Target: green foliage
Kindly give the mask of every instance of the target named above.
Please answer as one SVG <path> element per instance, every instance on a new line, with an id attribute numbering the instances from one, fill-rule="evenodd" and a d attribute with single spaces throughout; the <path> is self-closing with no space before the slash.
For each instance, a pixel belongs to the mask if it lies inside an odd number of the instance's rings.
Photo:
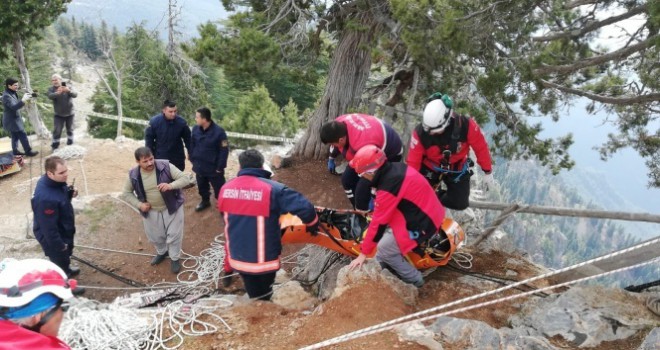
<path id="1" fill-rule="evenodd" d="M 285 58 L 283 50 L 276 37 L 267 34 L 259 27 L 264 21 L 259 14 L 240 13 L 231 17 L 223 30 L 210 22 L 199 27 L 200 38 L 193 39 L 192 44 L 184 46 L 184 50 L 199 63 L 207 59 L 220 66 L 234 89 L 246 93 L 256 84 L 262 84 L 269 90 L 275 102 L 282 108 L 291 99 L 302 109 L 311 108 L 322 92 L 317 83 L 328 69 L 327 57 L 316 58 L 306 52 L 289 53 Z"/>
<path id="2" fill-rule="evenodd" d="M 58 16 L 66 11 L 66 7 L 70 0 L 52 0 L 48 1 L 38 0 L 8 0 L 0 2 L 0 35 L 0 47 L 11 47 L 16 37 L 20 37 L 25 41 L 40 35 L 42 29 L 50 25 Z M 0 50 L 0 59 L 7 58 L 8 50 Z"/>
<path id="3" fill-rule="evenodd" d="M 297 107 L 291 99 L 282 112 L 276 103 L 270 98 L 268 90 L 262 85 L 257 85 L 250 93 L 246 94 L 238 99 L 236 109 L 225 117 L 224 126 L 229 130 L 260 135 L 281 136 L 291 136 L 297 132 L 299 126 Z"/>
<path id="4" fill-rule="evenodd" d="M 203 77 L 200 73 L 190 76 L 186 82 L 182 81 L 184 74 L 181 70 L 179 64 L 168 55 L 163 44 L 153 34 L 149 32 L 141 25 L 136 24 L 129 28 L 125 35 L 120 35 L 114 39 L 112 54 L 117 66 L 123 77 L 122 86 L 122 108 L 124 116 L 139 119 L 147 120 L 152 116 L 160 113 L 163 101 L 167 99 L 177 103 L 178 113 L 191 123 L 196 109 L 209 103 L 209 98 Z M 117 115 L 117 104 L 103 85 L 93 96 L 94 111 Z M 114 137 L 116 133 L 116 123 L 109 123 L 103 119 L 90 122 L 90 133 L 98 137 Z M 143 137 L 144 126 L 132 124 L 124 124 L 122 132 L 125 136 L 139 139 Z M 111 71 L 105 77 L 115 93 L 117 88 L 117 78 Z"/>

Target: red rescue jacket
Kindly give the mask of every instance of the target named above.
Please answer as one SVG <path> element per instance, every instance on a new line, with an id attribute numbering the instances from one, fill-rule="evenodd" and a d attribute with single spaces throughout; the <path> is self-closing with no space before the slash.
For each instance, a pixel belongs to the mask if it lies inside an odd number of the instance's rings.
<path id="1" fill-rule="evenodd" d="M 377 171 L 372 182 L 377 189 L 374 210 L 372 218 L 361 246 L 361 251 L 367 255 L 371 254 L 384 233 L 387 226 L 391 228 L 402 254 L 406 254 L 415 248 L 420 243 L 428 239 L 439 230 L 445 216 L 445 210 L 427 180 L 417 171 L 403 163 L 396 162 L 392 164 L 388 162 Z M 417 239 L 412 238 L 410 232 L 415 232 L 419 235 Z"/>
<path id="2" fill-rule="evenodd" d="M 383 150 L 389 160 L 393 159 L 402 154 L 402 143 L 400 137 L 392 127 L 380 119 L 366 114 L 348 114 L 337 117 L 335 121 L 342 122 L 346 125 L 348 137 L 346 146 L 338 149 L 344 156 L 347 161 L 352 160 L 359 149 L 367 145 L 374 145 Z"/>
<path id="3" fill-rule="evenodd" d="M 486 140 L 478 124 L 471 118 L 462 115 L 454 114 L 452 120 L 447 128 L 442 134 L 432 135 L 424 131 L 421 123 L 416 127 L 412 134 L 409 150 L 406 162 L 408 165 L 419 171 L 423 165 L 432 170 L 440 166 L 443 159 L 443 150 L 450 150 L 452 153 L 449 159 L 450 170 L 461 170 L 468 157 L 470 147 L 474 150 L 478 163 L 484 172 L 489 173 L 492 169 L 492 162 L 491 157 Z M 456 144 L 456 150 L 452 150 L 452 143 Z M 458 138 L 452 142 L 452 137 Z"/>
<path id="4" fill-rule="evenodd" d="M 24 328 L 8 320 L 0 320 L 0 350 L 34 349 L 37 350 L 66 349 L 70 349 L 70 347 L 58 338 L 41 334 Z"/>

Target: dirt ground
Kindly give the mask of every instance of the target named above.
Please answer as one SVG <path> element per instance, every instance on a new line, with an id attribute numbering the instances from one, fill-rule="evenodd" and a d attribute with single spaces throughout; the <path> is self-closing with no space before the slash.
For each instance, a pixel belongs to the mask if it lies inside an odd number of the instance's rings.
<path id="1" fill-rule="evenodd" d="M 453 269 L 441 268 L 427 277 L 427 283 L 420 289 L 419 302 L 415 307 L 406 306 L 389 288 L 381 288 L 376 284 L 361 284 L 353 287 L 338 298 L 329 300 L 311 314 L 286 310 L 272 303 L 258 302 L 237 306 L 220 314 L 234 330 L 230 332 L 224 330 L 217 334 L 187 339 L 182 349 L 294 349 L 355 330 L 478 293 L 478 288 L 455 282 L 465 275 Z M 153 248 L 145 238 L 140 216 L 125 204 L 108 196 L 102 196 L 77 215 L 76 244 L 133 253 L 153 254 Z M 136 146 L 136 142 L 116 143 L 108 141 L 93 140 L 80 143 L 89 149 L 84 161 L 70 160 L 70 179 L 74 178 L 82 196 L 120 192 L 127 171 L 134 164 L 132 153 Z M 294 167 L 276 170 L 275 179 L 303 193 L 316 205 L 337 208 L 346 208 L 349 204 L 342 191 L 339 177 L 328 173 L 324 162 L 318 161 L 294 162 Z M 78 247 L 73 254 L 122 276 L 146 284 L 177 280 L 170 271 L 168 261 L 154 267 L 149 265 L 150 257 L 90 249 Z M 214 208 L 198 213 L 193 210 L 199 200 L 196 187 L 185 190 L 185 228 L 183 249 L 186 254 L 196 255 L 206 248 L 224 230 L 219 215 Z M 484 253 L 467 249 L 474 256 L 472 272 L 505 278 L 507 269 L 517 271 L 516 279 L 522 279 L 538 274 L 536 267 L 530 264 L 510 265 L 508 259 L 522 259 L 499 252 Z M 78 283 L 88 286 L 87 297 L 109 302 L 127 290 L 108 290 L 107 287 L 125 287 L 127 285 L 82 264 Z M 0 202 L 0 212 L 29 210 L 29 187 L 30 174 L 26 170 L 0 181 L 3 191 L 13 191 L 15 201 Z M 330 349 L 425 349 L 421 345 L 401 340 L 391 331 L 337 345 Z M 518 312 L 519 300 L 458 314 L 453 316 L 481 320 L 495 327 L 506 327 L 508 315 Z M 629 340 L 602 344 L 599 349 L 616 350 L 637 348 L 645 336 L 644 331 Z M 240 281 L 235 280 L 227 292 L 244 294 Z M 560 348 L 574 348 L 564 340 L 552 338 L 552 342 Z M 285 246 L 284 256 L 299 250 L 300 246 Z M 236 173 L 237 167 L 233 159 L 227 173 L 230 178 Z M 39 175 L 35 170 L 40 158 L 33 158 L 33 178 Z M 460 344 L 443 344 L 446 349 L 461 349 Z M 493 290 L 500 286 L 494 283 L 483 281 Z"/>

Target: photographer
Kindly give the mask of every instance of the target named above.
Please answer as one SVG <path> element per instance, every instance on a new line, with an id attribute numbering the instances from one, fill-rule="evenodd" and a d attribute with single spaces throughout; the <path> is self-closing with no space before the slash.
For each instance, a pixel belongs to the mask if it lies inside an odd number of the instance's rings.
<path id="1" fill-rule="evenodd" d="M 63 127 L 66 126 L 67 138 L 67 145 L 73 144 L 73 119 L 74 121 L 73 104 L 72 99 L 77 97 L 77 92 L 72 91 L 71 87 L 66 85 L 66 82 L 62 82 L 61 76 L 55 73 L 51 78 L 52 86 L 47 90 L 47 97 L 53 101 L 54 111 L 54 122 L 53 139 L 51 147 L 54 150 L 58 148 L 60 143 L 60 139 Z"/>
<path id="2" fill-rule="evenodd" d="M 29 157 L 36 156 L 38 152 L 32 150 L 25 132 L 23 120 L 19 111 L 33 96 L 29 93 L 24 94 L 21 99 L 18 98 L 17 91 L 19 87 L 18 81 L 13 78 L 7 78 L 5 82 L 5 90 L 2 96 L 2 102 L 4 107 L 2 123 L 5 130 L 11 134 L 11 141 L 12 151 L 14 155 L 25 155 Z M 18 144 L 19 140 L 25 153 L 18 152 Z"/>

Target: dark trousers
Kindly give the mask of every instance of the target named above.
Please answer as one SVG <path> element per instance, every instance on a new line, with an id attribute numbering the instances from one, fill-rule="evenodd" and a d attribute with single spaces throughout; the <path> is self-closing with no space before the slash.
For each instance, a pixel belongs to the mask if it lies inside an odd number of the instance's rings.
<path id="1" fill-rule="evenodd" d="M 354 169 L 350 167 L 346 167 L 345 171 L 342 174 L 341 182 L 347 197 L 355 209 L 368 211 L 369 203 L 371 199 L 371 182 L 364 178 L 360 178 L 357 174 Z"/>
<path id="2" fill-rule="evenodd" d="M 55 115 L 54 118 L 54 126 L 53 135 L 52 148 L 58 148 L 60 143 L 61 133 L 65 125 L 66 127 L 67 141 L 67 145 L 71 145 L 73 142 L 73 125 L 74 115 L 66 117 Z"/>
<path id="3" fill-rule="evenodd" d="M 462 175 L 458 181 L 455 181 L 458 175 L 456 174 L 444 174 L 434 171 L 423 165 L 421 166 L 420 172 L 429 182 L 431 186 L 436 187 L 442 179 L 448 189 L 444 190 L 437 190 L 437 196 L 443 205 L 444 207 L 455 210 L 465 210 L 469 205 L 470 183 L 470 174 L 468 173 Z"/>
<path id="4" fill-rule="evenodd" d="M 11 142 L 12 152 L 15 154 L 19 153 L 18 148 L 18 146 L 19 140 L 21 144 L 25 153 L 29 153 L 32 149 L 29 143 L 29 141 L 25 132 L 26 131 L 20 130 L 22 131 L 11 132 Z"/>
<path id="5" fill-rule="evenodd" d="M 239 273 L 243 281 L 246 291 L 251 299 L 256 299 L 260 300 L 269 301 L 272 295 L 272 286 L 275 280 L 276 272 L 269 273 L 256 275 L 249 274 Z"/>
<path id="6" fill-rule="evenodd" d="M 62 269 L 65 273 L 69 274 L 71 271 L 70 267 L 71 257 L 74 246 L 73 241 L 67 242 L 68 248 L 64 251 L 59 251 L 51 249 L 43 244 L 42 243 L 42 248 L 45 254 L 49 259 L 52 262 Z"/>
<path id="7" fill-rule="evenodd" d="M 359 177 L 354 169 L 350 167 L 346 167 L 345 171 L 342 174 L 341 182 L 346 194 L 354 209 L 367 211 L 369 208 L 369 203 L 372 198 L 371 189 L 372 185 L 370 181 L 364 178 Z M 400 162 L 402 158 L 401 154 L 387 159 L 391 162 Z"/>
<path id="8" fill-rule="evenodd" d="M 199 193 L 203 201 L 209 201 L 210 197 L 210 188 L 212 185 L 213 189 L 214 196 L 217 200 L 220 189 L 225 183 L 225 178 L 223 174 L 220 174 L 208 176 L 204 175 L 196 174 L 196 180 Z"/>
<path id="9" fill-rule="evenodd" d="M 169 160 L 170 163 L 179 169 L 179 170 L 184 171 L 185 167 L 185 159 L 181 160 Z"/>
<path id="10" fill-rule="evenodd" d="M 457 210 L 465 210 L 469 205 L 470 183 L 470 178 L 469 174 L 464 174 L 458 182 L 454 182 L 455 176 L 444 176 L 442 181 L 446 184 L 447 190 L 438 191 L 438 197 L 443 205 L 447 208 Z"/>

